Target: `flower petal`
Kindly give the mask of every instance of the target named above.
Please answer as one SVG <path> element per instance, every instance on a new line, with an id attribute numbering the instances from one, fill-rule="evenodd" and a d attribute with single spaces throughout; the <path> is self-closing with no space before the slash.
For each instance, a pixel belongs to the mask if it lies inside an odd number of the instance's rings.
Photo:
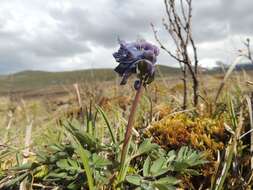
<path id="1" fill-rule="evenodd" d="M 144 41 L 138 42 L 127 43 L 123 41 L 120 41 L 120 47 L 118 51 L 112 54 L 115 59 L 119 64 L 115 69 L 115 73 L 116 71 L 122 78 L 121 84 L 123 85 L 126 84 L 128 79 L 131 75 L 132 74 L 136 73 L 136 70 L 139 70 L 138 77 L 141 80 L 148 81 L 152 78 L 154 78 L 155 67 L 156 59 L 159 53 L 159 49 L 155 46 L 149 43 Z"/>

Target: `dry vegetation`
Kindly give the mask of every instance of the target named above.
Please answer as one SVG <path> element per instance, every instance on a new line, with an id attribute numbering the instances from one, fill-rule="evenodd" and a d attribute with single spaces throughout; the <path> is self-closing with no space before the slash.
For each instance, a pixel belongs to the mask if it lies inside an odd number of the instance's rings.
<path id="1" fill-rule="evenodd" d="M 250 145 L 252 141 L 251 134 L 243 135 L 252 128 L 250 124 L 250 109 L 251 103 L 250 98 L 253 87 L 249 82 L 253 80 L 251 75 L 244 72 L 233 72 L 226 83 L 216 104 L 214 102 L 217 91 L 223 79 L 222 74 L 214 75 L 201 75 L 200 107 L 194 108 L 189 104 L 189 110 L 181 111 L 182 93 L 182 84 L 175 78 L 159 78 L 146 89 L 137 112 L 134 135 L 134 140 L 139 144 L 145 139 L 150 139 L 166 151 L 173 150 L 177 151 L 186 146 L 203 153 L 206 163 L 183 172 L 175 170 L 168 173 L 182 182 L 172 184 L 183 189 L 222 189 L 219 185 L 219 180 L 224 180 L 222 187 L 226 186 L 230 189 L 251 188 L 252 182 L 251 168 L 252 164 L 251 153 L 252 149 Z M 53 167 L 42 162 L 40 156 L 42 152 L 52 159 L 54 150 L 48 147 L 57 146 L 69 147 L 70 138 L 63 123 L 67 121 L 73 123 L 76 128 L 80 127 L 100 141 L 101 145 L 113 145 L 110 139 L 110 132 L 102 115 L 95 109 L 98 105 L 105 113 L 117 142 L 120 147 L 124 136 L 125 126 L 131 105 L 134 89 L 130 86 L 119 87 L 116 81 L 106 82 L 80 83 L 81 106 L 76 97 L 75 88 L 71 85 L 50 88 L 43 92 L 44 96 L 40 96 L 40 91 L 31 91 L 31 96 L 24 96 L 19 98 L 19 94 L 15 94 L 15 98 L 2 95 L 0 103 L 0 129 L 1 133 L 0 150 L 0 188 L 16 189 L 22 180 L 25 179 L 25 184 L 34 189 L 51 189 L 55 188 L 64 189 L 63 185 L 68 185 L 68 189 L 86 189 L 87 183 L 82 178 L 74 185 L 68 172 L 61 176 L 58 169 L 64 166 L 59 166 L 59 160 L 53 163 L 58 163 Z M 137 175 L 146 156 L 142 157 L 134 157 L 127 173 Z M 124 188 L 138 187 L 138 183 L 133 183 L 132 179 L 126 178 L 128 182 Z M 34 169 L 24 167 L 26 163 L 40 164 Z M 106 184 L 96 180 L 98 188 L 106 189 Z M 30 134 L 31 138 L 27 143 L 27 127 L 32 126 Z M 116 181 L 113 176 L 117 174 L 112 172 L 109 176 Z M 17 177 L 28 172 L 25 178 Z M 105 157 L 110 160 L 111 152 Z M 68 93 L 57 93 L 64 91 Z M 66 182 L 60 181 L 64 178 Z"/>

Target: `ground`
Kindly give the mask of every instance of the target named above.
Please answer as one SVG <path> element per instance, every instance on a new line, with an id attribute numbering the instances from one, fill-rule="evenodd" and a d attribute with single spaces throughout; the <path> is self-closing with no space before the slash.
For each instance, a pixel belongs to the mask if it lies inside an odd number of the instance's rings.
<path id="1" fill-rule="evenodd" d="M 213 177 L 219 178 L 220 168 L 216 168 L 217 155 L 227 149 L 232 138 L 229 128 L 236 133 L 236 129 L 234 129 L 229 106 L 233 106 L 237 125 L 243 125 L 239 135 L 241 135 L 250 129 L 249 111 L 247 101 L 250 97 L 253 86 L 246 81 L 253 81 L 252 73 L 242 72 L 234 72 L 226 82 L 219 99 L 215 105 L 214 101 L 217 91 L 223 79 L 224 74 L 208 74 L 204 73 L 200 74 L 200 102 L 198 107 L 194 109 L 189 101 L 188 110 L 181 112 L 183 87 L 181 82 L 179 73 L 169 76 L 162 77 L 160 76 L 144 91 L 138 111 L 135 124 L 136 134 L 153 139 L 152 142 L 156 143 L 167 150 L 177 150 L 184 146 L 188 146 L 198 151 L 204 151 L 207 159 L 211 162 L 200 169 L 200 173 L 205 180 L 210 180 L 207 182 L 203 182 L 202 186 L 209 186 Z M 0 90 L 0 132 L 1 136 L 0 145 L 0 174 L 17 165 L 17 155 L 23 158 L 23 151 L 25 147 L 26 134 L 27 126 L 32 123 L 31 144 L 29 150 L 31 154 L 31 161 L 36 152 L 60 138 L 58 132 L 62 125 L 58 124 L 64 120 L 71 120 L 75 119 L 81 122 L 84 118 L 88 118 L 87 113 L 95 112 L 97 106 L 103 109 L 113 126 L 113 130 L 119 139 L 123 139 L 125 127 L 135 91 L 132 86 L 133 82 L 130 80 L 126 86 L 119 86 L 119 79 L 105 80 L 102 79 L 93 81 L 72 81 L 59 85 L 41 81 L 33 81 L 32 86 L 26 85 L 21 89 L 18 82 L 5 84 L 5 90 L 3 85 Z M 248 171 L 243 168 L 250 166 L 249 146 L 250 136 L 248 135 L 236 145 L 238 149 L 237 157 L 240 161 L 240 165 L 239 169 L 242 176 L 248 179 L 247 175 Z M 94 132 L 98 138 L 102 139 L 103 143 L 107 143 L 110 135 L 102 118 L 98 117 L 96 121 L 96 128 Z M 186 176 L 182 176 L 185 186 L 197 186 L 201 184 L 190 181 Z M 77 95 L 73 84 L 78 83 L 81 96 L 81 108 L 77 99 Z M 236 177 L 231 170 L 229 176 L 236 181 Z M 239 124 L 242 118 L 243 123 Z M 11 149 L 5 150 L 6 147 Z"/>

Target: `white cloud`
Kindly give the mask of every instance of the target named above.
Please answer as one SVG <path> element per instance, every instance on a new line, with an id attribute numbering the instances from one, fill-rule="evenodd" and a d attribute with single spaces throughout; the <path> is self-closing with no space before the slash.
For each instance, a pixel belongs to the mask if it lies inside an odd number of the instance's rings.
<path id="1" fill-rule="evenodd" d="M 158 27 L 162 39 L 167 41 L 168 48 L 173 48 L 173 45 L 162 29 L 161 20 L 164 14 L 163 1 L 131 0 L 120 1 L 116 0 L 94 0 L 90 1 L 76 0 L 42 0 L 0 0 L 0 72 L 5 73 L 18 71 L 27 69 L 46 70 L 69 70 L 89 68 L 108 67 L 114 67 L 116 64 L 112 57 L 112 53 L 117 50 L 117 37 L 119 36 L 126 40 L 134 40 L 139 37 L 143 37 L 149 41 L 155 43 L 149 23 L 152 22 Z M 193 33 L 197 43 L 201 64 L 209 66 L 218 59 L 227 62 L 236 54 L 237 47 L 240 48 L 240 44 L 242 39 L 253 36 L 253 30 L 251 22 L 253 14 L 251 10 L 253 5 L 253 0 L 242 0 L 240 4 L 234 0 L 216 0 L 212 1 L 194 0 L 194 4 L 193 24 L 194 28 Z M 174 66 L 178 64 L 167 56 L 163 51 L 157 61 L 161 64 L 172 65 Z"/>

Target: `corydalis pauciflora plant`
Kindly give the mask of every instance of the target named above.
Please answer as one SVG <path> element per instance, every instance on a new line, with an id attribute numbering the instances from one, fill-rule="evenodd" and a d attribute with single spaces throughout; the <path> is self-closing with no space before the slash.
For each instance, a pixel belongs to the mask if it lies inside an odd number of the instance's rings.
<path id="1" fill-rule="evenodd" d="M 129 149 L 129 145 L 131 140 L 132 134 L 132 130 L 134 123 L 134 119 L 137 107 L 141 97 L 142 86 L 144 86 L 150 83 L 154 80 L 155 70 L 155 64 L 159 53 L 159 49 L 156 46 L 144 41 L 127 43 L 120 40 L 120 47 L 118 51 L 113 54 L 114 57 L 119 64 L 114 70 L 122 77 L 121 85 L 126 84 L 129 76 L 133 74 L 137 74 L 137 79 L 134 86 L 137 91 L 131 108 L 126 129 L 125 136 L 121 153 L 120 170 L 118 180 L 120 183 L 124 180 L 127 173 L 127 170 L 130 163 L 127 158 Z"/>
<path id="2" fill-rule="evenodd" d="M 154 45 L 145 41 L 133 42 L 127 43 L 123 41 L 119 41 L 120 45 L 120 47 L 118 51 L 113 54 L 113 55 L 115 59 L 119 64 L 115 69 L 115 70 L 122 78 L 121 85 L 123 85 L 127 83 L 127 79 L 128 79 L 130 75 L 138 73 L 137 74 L 137 78 L 139 79 L 135 81 L 135 89 L 139 88 L 141 84 L 144 85 L 151 83 L 154 79 L 155 71 L 155 64 L 159 53 L 159 49 Z"/>

